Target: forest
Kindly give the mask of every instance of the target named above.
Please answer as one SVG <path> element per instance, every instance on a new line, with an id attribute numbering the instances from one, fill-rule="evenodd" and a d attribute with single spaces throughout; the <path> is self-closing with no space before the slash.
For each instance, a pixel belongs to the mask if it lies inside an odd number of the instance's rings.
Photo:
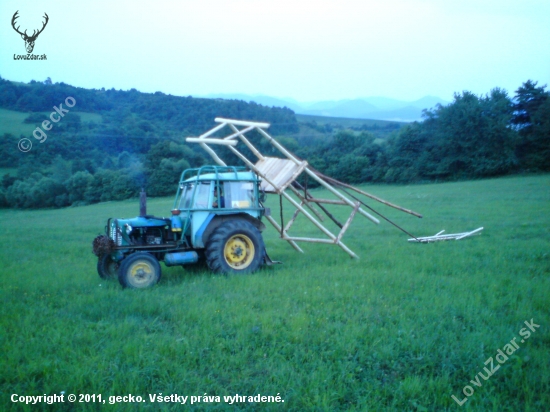
<path id="1" fill-rule="evenodd" d="M 128 91 L 84 89 L 61 83 L 44 82 L 16 83 L 0 78 L 0 109 L 8 114 L 25 113 L 24 124 L 38 128 L 54 109 L 70 96 L 77 102 L 47 134 L 47 140 L 41 143 L 30 134 L 3 133 L 0 143 L 0 168 L 5 171 L 0 182 L 0 207 L 17 208 L 66 207 L 134 197 L 142 187 L 152 196 L 173 195 L 179 178 L 184 169 L 210 163 L 209 157 L 196 145 L 185 145 L 184 137 L 198 135 L 214 126 L 214 117 L 223 117 L 270 122 L 270 133 L 297 156 L 306 160 L 320 172 L 349 183 L 396 183 L 403 184 L 473 179 L 523 173 L 536 173 L 550 171 L 550 92 L 533 80 L 525 81 L 512 96 L 499 87 L 479 96 L 467 91 L 456 93 L 451 104 L 425 109 L 422 121 L 406 124 L 388 122 L 383 126 L 366 121 L 360 126 L 346 126 L 339 122 L 320 124 L 314 120 L 299 120 L 289 108 L 268 107 L 243 101 L 172 96 L 160 92 L 142 93 L 134 89 Z M 34 141 L 33 150 L 24 153 L 17 149 L 17 143 L 22 137 Z M 269 154 L 270 147 L 265 146 L 260 149 Z M 228 162 L 237 161 L 224 153 Z"/>

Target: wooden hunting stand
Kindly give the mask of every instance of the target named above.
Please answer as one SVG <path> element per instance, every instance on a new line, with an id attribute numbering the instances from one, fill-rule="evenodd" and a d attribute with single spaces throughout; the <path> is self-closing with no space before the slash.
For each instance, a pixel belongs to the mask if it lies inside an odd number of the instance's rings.
<path id="1" fill-rule="evenodd" d="M 279 195 L 281 204 L 281 221 L 280 225 L 272 216 L 265 216 L 280 234 L 280 237 L 298 251 L 303 252 L 296 242 L 307 242 L 331 244 L 337 245 L 354 258 L 359 257 L 341 241 L 350 226 L 356 214 L 360 214 L 374 223 L 379 224 L 379 220 L 364 210 L 360 205 L 369 206 L 352 195 L 346 196 L 334 187 L 346 188 L 405 212 L 421 217 L 419 214 L 392 204 L 346 184 L 323 175 L 311 168 L 306 161 L 297 158 L 266 132 L 270 125 L 266 123 L 220 118 L 216 118 L 217 126 L 198 137 L 188 137 L 186 141 L 192 143 L 198 143 L 213 159 L 219 165 L 226 166 L 226 164 L 209 145 L 221 145 L 225 146 L 251 169 L 260 176 L 262 180 L 261 187 L 265 192 Z M 298 237 L 289 235 L 288 232 L 296 219 L 300 212 L 311 221 L 326 237 L 322 238 Z M 302 186 L 298 183 L 296 178 L 305 173 L 335 195 L 338 199 L 316 199 Z M 266 157 L 246 138 L 245 134 L 255 130 L 280 152 L 286 158 Z M 347 206 L 351 208 L 351 212 L 346 222 L 342 225 L 322 204 L 327 204 Z M 296 209 L 291 219 L 285 226 L 282 217 L 282 197 L 289 201 Z M 333 233 L 322 224 L 324 217 L 319 211 L 314 208 L 313 204 L 317 205 L 324 213 L 340 227 L 339 233 Z M 236 148 L 239 140 L 246 145 L 256 158 L 254 161 L 249 159 Z M 215 133 L 229 126 L 230 134 L 222 138 L 212 137 Z M 289 194 L 288 189 L 299 199 L 299 203 Z"/>

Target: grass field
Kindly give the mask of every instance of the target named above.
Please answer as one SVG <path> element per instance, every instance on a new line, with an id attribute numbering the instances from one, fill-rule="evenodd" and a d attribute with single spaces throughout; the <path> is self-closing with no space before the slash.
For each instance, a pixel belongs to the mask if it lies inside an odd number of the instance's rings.
<path id="1" fill-rule="evenodd" d="M 7 174 L 11 174 L 12 176 L 16 175 L 17 171 L 17 168 L 0 168 L 0 178 Z"/>
<path id="2" fill-rule="evenodd" d="M 5 109 L 0 109 L 0 136 L 6 133 L 11 134 L 18 138 L 21 135 L 30 136 L 36 127 L 37 125 L 24 123 L 24 121 L 29 115 L 29 113 L 16 111 Z M 80 116 L 82 122 L 88 122 L 92 121 L 100 123 L 102 119 L 101 115 L 92 113 L 78 112 L 73 112 Z M 51 112 L 41 112 L 44 116 L 44 120 L 48 119 Z"/>
<path id="3" fill-rule="evenodd" d="M 29 115 L 29 113 L 23 112 L 14 111 L 0 108 L 0 135 L 7 133 L 14 135 L 15 137 L 19 137 L 21 135 L 31 135 L 36 126 L 32 124 L 25 124 L 24 121 Z"/>
<path id="4" fill-rule="evenodd" d="M 550 207 L 550 174 L 453 183 L 407 186 L 369 186 L 364 189 L 424 215 L 423 220 L 372 204 L 417 236 L 432 235 L 444 229 L 450 234 L 485 226 L 482 235 L 463 240 L 428 244 L 409 244 L 406 236 L 385 222 L 377 226 L 358 215 L 344 240 L 362 259 L 352 260 L 335 246 L 304 244 L 305 255 L 295 252 L 268 227 L 264 238 L 271 257 L 285 263 L 250 275 L 230 277 L 212 275 L 202 266 L 163 269 L 163 277 L 156 287 L 146 290 L 123 290 L 116 281 L 102 281 L 97 275 L 90 241 L 103 230 L 106 218 L 136 216 L 138 201 L 112 202 L 63 210 L 0 211 L 3 240 L 0 258 L 1 334 L 0 410 L 105 410 L 122 411 L 185 410 L 192 408 L 174 403 L 150 403 L 148 394 L 199 396 L 202 402 L 192 405 L 197 410 L 385 411 L 545 411 L 550 404 Z M 11 395 L 102 394 L 107 404 L 89 403 L 27 406 L 10 402 Z M 281 396 L 285 403 L 223 403 L 223 395 L 259 395 Z M 173 199 L 149 199 L 148 213 L 167 216 Z M 147 402 L 109 405 L 109 396 L 142 395 Z M 519 347 L 500 365 L 495 358 L 514 337 Z M 529 320 L 540 326 L 526 340 L 519 333 Z M 490 356 L 499 368 L 486 381 L 477 374 L 488 375 Z M 298 219 L 299 234 L 316 233 Z M 220 396 L 221 402 L 204 402 L 204 396 Z M 278 198 L 268 200 L 276 217 Z M 460 407 L 452 397 L 466 402 Z M 287 206 L 285 220 L 291 216 Z"/>

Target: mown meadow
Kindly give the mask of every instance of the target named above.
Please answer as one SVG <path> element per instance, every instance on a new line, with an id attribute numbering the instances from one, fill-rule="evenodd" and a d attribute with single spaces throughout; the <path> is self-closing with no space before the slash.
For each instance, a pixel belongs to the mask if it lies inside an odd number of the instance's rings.
<path id="1" fill-rule="evenodd" d="M 271 258 L 285 262 L 250 275 L 226 277 L 209 273 L 205 266 L 165 268 L 159 285 L 147 290 L 122 289 L 118 282 L 99 279 L 90 242 L 103 231 L 107 217 L 130 217 L 138 214 L 137 199 L 53 210 L 0 210 L 3 240 L 0 255 L 0 343 L 0 410 L 235 410 L 354 411 L 544 411 L 550 404 L 550 174 L 461 182 L 404 186 L 362 186 L 364 190 L 425 215 L 422 220 L 372 202 L 368 203 L 419 237 L 443 231 L 454 233 L 485 227 L 481 235 L 457 241 L 423 244 L 407 243 L 407 236 L 386 222 L 377 226 L 358 215 L 343 241 L 361 257 L 355 261 L 334 245 L 302 244 L 305 254 L 296 253 L 270 226 L 263 235 Z M 10 401 L 12 395 L 101 394 L 106 402 L 26 406 Z M 149 402 L 149 394 L 221 397 L 222 402 L 202 402 L 189 405 Z M 486 380 L 479 378 L 489 357 L 493 358 L 515 337 L 518 347 Z M 285 403 L 223 403 L 223 395 L 280 395 Z M 173 198 L 148 200 L 148 213 L 167 217 Z M 109 405 L 109 396 L 141 395 L 147 402 Z M 317 234 L 304 219 L 297 219 L 295 235 Z M 526 340 L 518 333 L 531 318 L 539 326 Z M 267 200 L 275 218 L 279 216 L 277 196 Z M 332 209 L 343 221 L 350 209 Z M 286 204 L 285 221 L 293 210 Z M 318 197 L 330 197 L 319 189 Z"/>

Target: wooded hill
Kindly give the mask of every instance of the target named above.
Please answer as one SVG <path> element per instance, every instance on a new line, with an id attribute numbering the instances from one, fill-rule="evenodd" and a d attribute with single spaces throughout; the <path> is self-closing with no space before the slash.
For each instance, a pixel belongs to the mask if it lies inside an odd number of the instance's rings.
<path id="1" fill-rule="evenodd" d="M 0 166 L 5 172 L 0 184 L 0 206 L 20 208 L 59 207 L 134 197 L 142 186 L 153 196 L 173 195 L 182 170 L 212 162 L 197 145 L 185 145 L 184 137 L 198 134 L 212 128 L 215 116 L 271 122 L 270 133 L 299 157 L 306 159 L 315 168 L 338 179 L 352 183 L 375 182 L 404 183 L 477 178 L 523 172 L 548 171 L 550 166 L 550 93 L 533 81 L 524 82 L 512 99 L 504 90 L 496 88 L 483 97 L 467 92 L 457 93 L 451 104 L 425 110 L 423 121 L 406 124 L 391 122 L 296 116 L 289 108 L 268 107 L 244 101 L 171 96 L 159 92 L 151 94 L 130 90 L 90 90 L 59 83 L 43 82 L 15 83 L 0 78 L 0 111 L 5 129 L 0 145 Z M 76 104 L 47 133 L 47 139 L 41 143 L 31 135 L 50 114 L 70 96 Z M 25 154 L 16 148 L 21 137 L 33 142 L 33 149 Z M 268 146 L 261 150 L 269 153 Z"/>

